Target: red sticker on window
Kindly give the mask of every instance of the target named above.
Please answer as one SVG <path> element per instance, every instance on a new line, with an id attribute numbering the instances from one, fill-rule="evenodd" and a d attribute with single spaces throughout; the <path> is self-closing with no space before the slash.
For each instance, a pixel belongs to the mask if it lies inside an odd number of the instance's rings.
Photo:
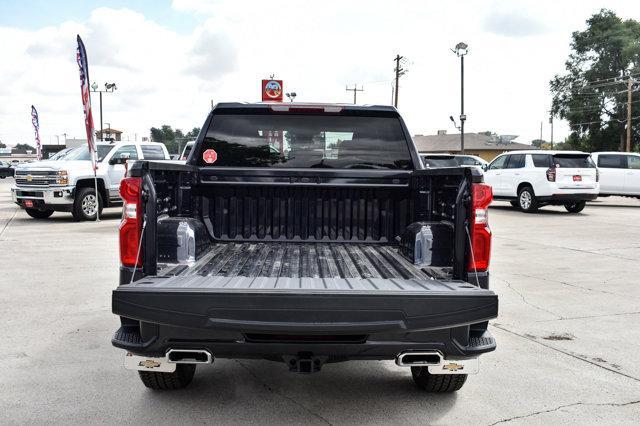
<path id="1" fill-rule="evenodd" d="M 210 164 L 211 164 L 217 161 L 217 152 L 212 149 L 208 149 L 204 151 L 202 156 L 205 163 Z"/>

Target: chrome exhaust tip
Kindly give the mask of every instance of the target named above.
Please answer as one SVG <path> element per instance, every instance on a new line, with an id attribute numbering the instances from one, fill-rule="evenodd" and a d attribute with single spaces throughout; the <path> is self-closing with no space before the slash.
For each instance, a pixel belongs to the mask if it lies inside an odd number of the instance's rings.
<path id="1" fill-rule="evenodd" d="M 443 361 L 443 357 L 441 353 L 437 351 L 407 351 L 399 354 L 396 358 L 396 364 L 403 367 L 420 366 L 434 366 L 441 365 Z"/>
<path id="2" fill-rule="evenodd" d="M 210 352 L 206 350 L 182 349 L 169 349 L 166 354 L 166 360 L 168 363 L 179 364 L 211 364 L 213 361 L 213 356 Z"/>

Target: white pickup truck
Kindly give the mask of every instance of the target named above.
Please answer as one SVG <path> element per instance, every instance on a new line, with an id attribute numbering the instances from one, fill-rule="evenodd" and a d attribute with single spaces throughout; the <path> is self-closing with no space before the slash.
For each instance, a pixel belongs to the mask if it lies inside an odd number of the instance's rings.
<path id="1" fill-rule="evenodd" d="M 97 177 L 98 181 L 98 207 L 96 201 L 94 175 L 87 146 L 78 147 L 68 152 L 63 158 L 54 161 L 46 160 L 18 166 L 15 171 L 15 186 L 11 188 L 13 201 L 26 210 L 29 216 L 39 219 L 49 218 L 54 211 L 71 212 L 76 220 L 95 220 L 97 209 L 121 205 L 121 200 L 118 192 L 121 180 L 125 177 L 127 160 L 169 160 L 169 154 L 164 144 L 151 142 L 97 143 L 98 161 Z"/>

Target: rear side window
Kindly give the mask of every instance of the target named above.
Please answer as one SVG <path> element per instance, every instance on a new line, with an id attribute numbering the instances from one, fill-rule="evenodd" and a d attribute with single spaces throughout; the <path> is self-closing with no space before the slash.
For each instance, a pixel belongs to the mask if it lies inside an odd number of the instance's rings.
<path id="1" fill-rule="evenodd" d="M 191 161 L 200 166 L 223 167 L 313 168 L 382 169 L 412 169 L 413 165 L 407 142 L 398 117 L 349 116 L 325 114 L 225 114 L 217 113 L 213 118 L 204 140 Z"/>
<path id="2" fill-rule="evenodd" d="M 426 167 L 458 167 L 458 163 L 454 157 L 423 157 L 423 162 Z"/>
<path id="3" fill-rule="evenodd" d="M 535 167 L 542 167 L 547 168 L 551 166 L 551 157 L 550 155 L 542 154 L 533 154 L 531 155 L 534 166 Z"/>
<path id="4" fill-rule="evenodd" d="M 460 165 L 481 165 L 479 164 L 481 163 L 472 157 L 459 156 L 455 157 L 456 162 Z"/>
<path id="5" fill-rule="evenodd" d="M 561 155 L 553 155 L 553 162 L 557 167 L 568 168 L 593 168 L 594 166 L 588 155 Z"/>
<path id="6" fill-rule="evenodd" d="M 598 166 L 604 168 L 626 168 L 625 156 L 621 155 L 611 154 L 607 154 L 603 155 L 598 155 Z"/>
<path id="7" fill-rule="evenodd" d="M 126 158 L 128 154 L 128 159 L 133 160 L 137 160 L 138 158 L 138 154 L 135 146 L 133 145 L 124 145 L 126 146 L 121 146 L 114 154 L 112 158 Z"/>
<path id="8" fill-rule="evenodd" d="M 142 145 L 141 147 L 144 159 L 149 160 L 161 160 L 165 159 L 164 151 L 161 146 L 157 145 Z"/>
<path id="9" fill-rule="evenodd" d="M 513 154 L 509 156 L 508 164 L 507 162 L 506 168 L 511 169 L 519 168 L 523 168 L 525 165 L 525 155 L 523 154 Z"/>
<path id="10" fill-rule="evenodd" d="M 631 169 L 640 169 L 640 157 L 636 156 L 628 156 L 627 158 L 628 168 Z"/>

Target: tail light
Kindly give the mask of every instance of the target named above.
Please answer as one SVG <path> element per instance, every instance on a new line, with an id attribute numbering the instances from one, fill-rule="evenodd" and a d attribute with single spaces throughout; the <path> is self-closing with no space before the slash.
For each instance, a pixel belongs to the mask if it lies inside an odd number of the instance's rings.
<path id="1" fill-rule="evenodd" d="M 491 186 L 484 184 L 473 184 L 472 192 L 473 196 L 472 226 L 471 229 L 471 247 L 472 255 L 469 264 L 468 271 L 485 271 L 489 268 L 491 245 L 491 232 L 488 222 L 488 208 L 493 198 L 492 190 Z"/>
<path id="2" fill-rule="evenodd" d="M 555 182 L 556 180 L 556 169 L 555 167 L 551 167 L 547 169 L 546 174 L 547 180 L 550 182 Z"/>
<path id="3" fill-rule="evenodd" d="M 122 219 L 119 229 L 120 259 L 123 266 L 134 267 L 141 267 L 142 263 L 141 259 L 143 255 L 138 253 L 142 236 L 142 227 L 143 217 L 141 197 L 141 178 L 137 177 L 129 177 L 122 180 L 119 191 L 124 203 L 123 208 Z"/>

